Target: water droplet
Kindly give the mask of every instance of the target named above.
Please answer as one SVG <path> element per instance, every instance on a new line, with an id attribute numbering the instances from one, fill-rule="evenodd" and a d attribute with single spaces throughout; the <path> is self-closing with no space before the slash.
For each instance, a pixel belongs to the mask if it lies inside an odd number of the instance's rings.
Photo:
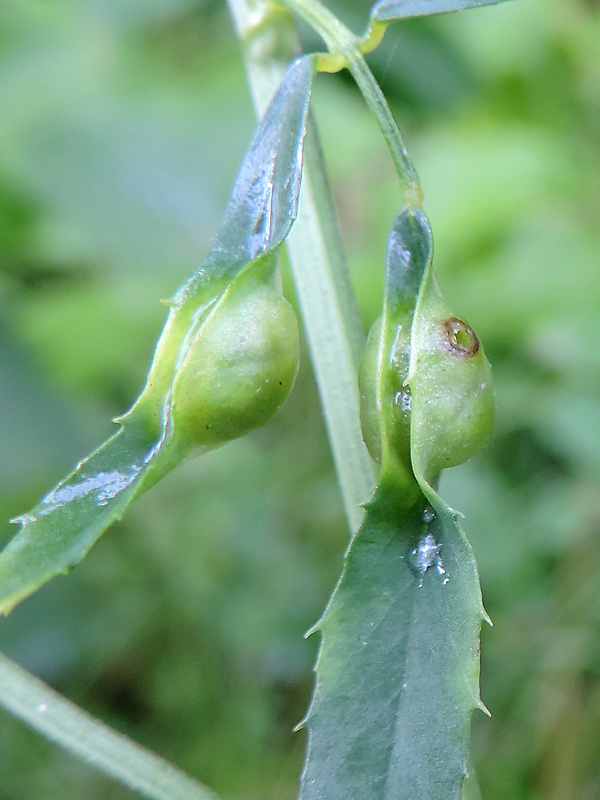
<path id="1" fill-rule="evenodd" d="M 394 396 L 394 403 L 401 408 L 402 412 L 410 412 L 411 408 L 411 396 L 409 390 L 398 391 Z"/>
<path id="2" fill-rule="evenodd" d="M 425 508 L 423 512 L 423 519 L 425 523 L 431 523 L 435 518 L 435 512 L 430 508 Z"/>
<path id="3" fill-rule="evenodd" d="M 103 506 L 108 504 L 108 502 L 130 485 L 139 473 L 139 468 L 134 464 L 130 469 L 130 474 L 125 474 L 115 471 L 108 473 L 100 473 L 103 478 L 102 483 L 98 488 L 100 489 L 96 495 L 96 501 L 99 506 Z"/>
<path id="4" fill-rule="evenodd" d="M 95 498 L 98 505 L 105 505 L 131 483 L 139 473 L 139 468 L 134 464 L 130 468 L 130 474 L 124 474 L 118 471 L 100 472 L 76 483 L 69 483 L 60 485 L 44 497 L 36 510 L 38 517 L 44 517 L 73 501 L 80 500 L 97 491 Z M 35 519 L 29 519 L 26 521 L 35 521 Z"/>
<path id="5" fill-rule="evenodd" d="M 37 518 L 35 514 L 30 513 L 26 513 L 15 517 L 10 520 L 11 523 L 18 524 L 25 526 L 32 523 L 36 522 Z"/>
<path id="6" fill-rule="evenodd" d="M 428 532 L 419 542 L 416 548 L 410 552 L 409 559 L 409 564 L 413 572 L 420 578 L 419 583 L 419 587 L 423 587 L 424 576 L 426 572 L 430 567 L 434 567 L 440 576 L 446 574 L 440 553 L 443 544 L 438 544 L 432 534 Z"/>

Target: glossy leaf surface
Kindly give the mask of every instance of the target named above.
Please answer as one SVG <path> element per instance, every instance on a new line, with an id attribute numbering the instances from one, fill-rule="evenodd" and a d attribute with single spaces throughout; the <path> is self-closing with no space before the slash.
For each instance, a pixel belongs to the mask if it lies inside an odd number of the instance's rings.
<path id="1" fill-rule="evenodd" d="M 361 366 L 359 380 L 361 391 L 361 408 L 363 435 L 375 460 L 382 464 L 384 471 L 412 471 L 410 460 L 410 392 L 407 386 L 410 358 L 412 324 L 420 288 L 426 270 L 429 266 L 433 255 L 433 242 L 428 220 L 420 208 L 404 208 L 395 221 L 389 237 L 386 258 L 385 288 L 382 317 L 373 325 Z"/>
<path id="2" fill-rule="evenodd" d="M 28 513 L 17 518 L 22 527 L 0 554 L 0 613 L 6 613 L 45 582 L 79 562 L 104 530 L 123 515 L 128 504 L 186 456 L 194 443 L 173 422 L 170 403 L 172 385 L 200 327 L 234 279 L 245 280 L 246 271 L 283 242 L 295 219 L 302 166 L 302 150 L 314 66 L 310 58 L 299 59 L 290 66 L 260 125 L 245 158 L 213 249 L 171 303 L 171 310 L 157 347 L 146 387 L 130 411 L 120 419 L 121 429 L 83 462 Z"/>
<path id="3" fill-rule="evenodd" d="M 381 0 L 373 6 L 371 13 L 371 23 L 386 23 L 405 18 L 443 13 L 497 4 L 504 0 Z"/>

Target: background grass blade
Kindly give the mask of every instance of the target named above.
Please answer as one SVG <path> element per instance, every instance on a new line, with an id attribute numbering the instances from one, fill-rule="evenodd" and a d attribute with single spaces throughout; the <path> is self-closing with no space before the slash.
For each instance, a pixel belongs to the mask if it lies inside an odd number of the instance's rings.
<path id="1" fill-rule="evenodd" d="M 111 729 L 64 698 L 38 679 L 0 653 L 0 704 L 37 731 L 80 757 L 87 763 L 119 781 L 149 800 L 217 800 L 216 795 L 158 756 Z"/>

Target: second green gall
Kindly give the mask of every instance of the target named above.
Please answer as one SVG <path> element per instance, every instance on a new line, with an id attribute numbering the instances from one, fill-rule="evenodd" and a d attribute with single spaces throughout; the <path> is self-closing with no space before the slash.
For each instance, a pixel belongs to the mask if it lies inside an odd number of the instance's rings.
<path id="1" fill-rule="evenodd" d="M 250 264 L 203 315 L 188 338 L 172 387 L 171 414 L 176 438 L 184 436 L 195 445 L 213 447 L 239 437 L 267 423 L 287 398 L 297 374 L 299 359 L 299 337 L 296 316 L 291 306 L 278 292 L 273 256 L 266 256 Z"/>

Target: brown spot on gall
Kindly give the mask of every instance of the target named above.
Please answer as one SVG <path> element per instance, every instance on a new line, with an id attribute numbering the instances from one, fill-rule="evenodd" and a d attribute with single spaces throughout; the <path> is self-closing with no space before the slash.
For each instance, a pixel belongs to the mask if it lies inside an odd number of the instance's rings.
<path id="1" fill-rule="evenodd" d="M 463 321 L 455 317 L 451 317 L 444 320 L 442 324 L 444 332 L 443 338 L 446 349 L 454 355 L 467 358 L 473 356 L 478 352 L 480 345 L 479 340 L 472 328 Z"/>

